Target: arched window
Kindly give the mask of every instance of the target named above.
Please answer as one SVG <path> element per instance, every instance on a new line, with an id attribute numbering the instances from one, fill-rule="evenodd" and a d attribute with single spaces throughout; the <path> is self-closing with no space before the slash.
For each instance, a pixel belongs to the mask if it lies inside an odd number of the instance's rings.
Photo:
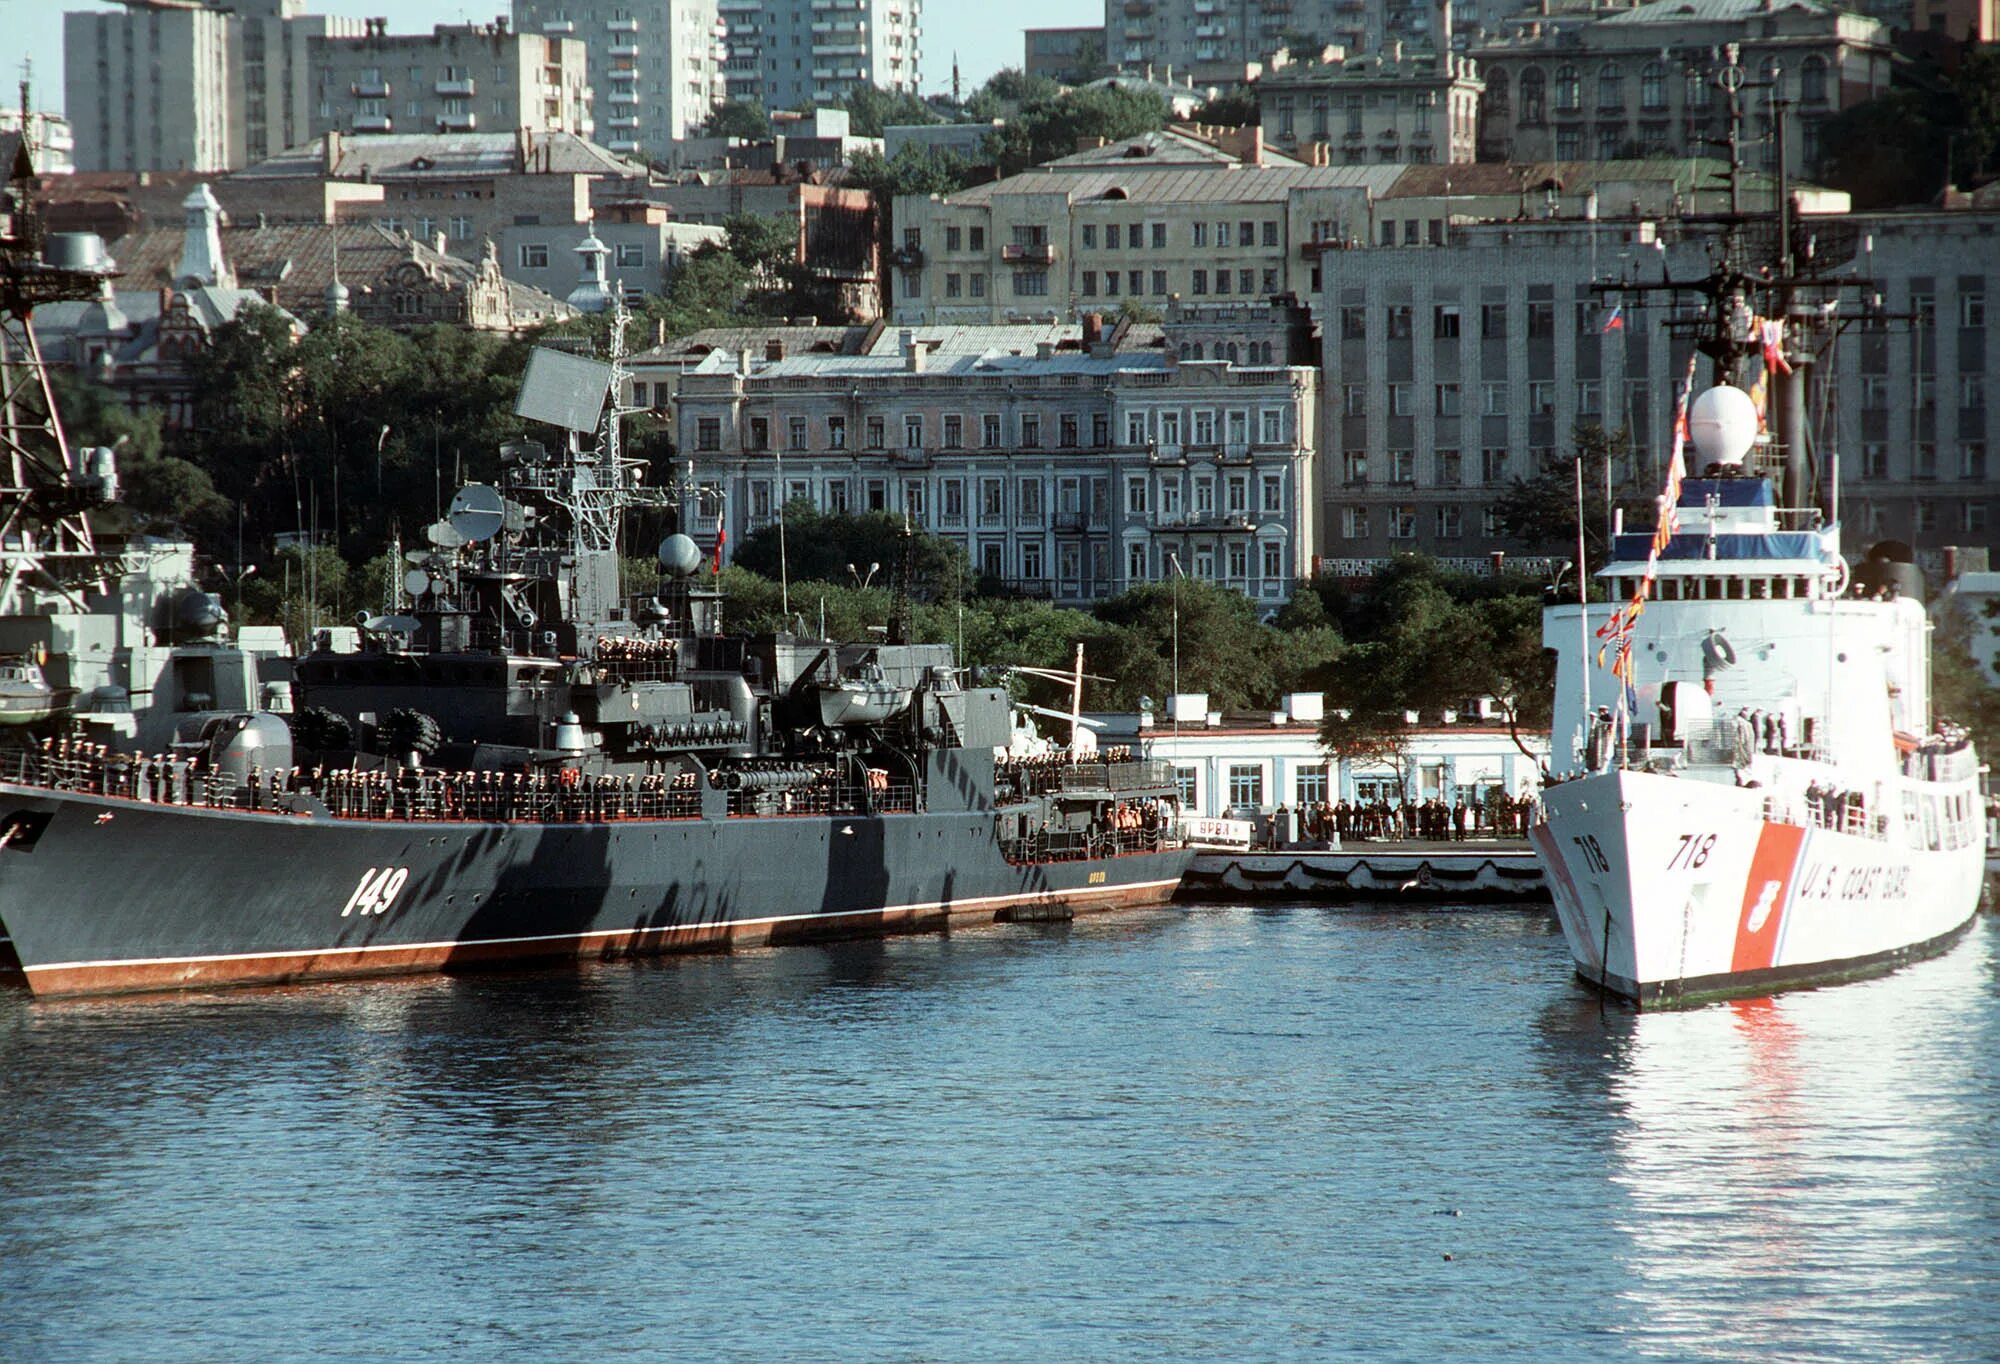
<path id="1" fill-rule="evenodd" d="M 1496 71 L 1489 77 L 1485 97 L 1488 106 L 1494 113 L 1503 114 L 1510 111 L 1510 94 L 1508 77 L 1504 71 Z"/>
<path id="2" fill-rule="evenodd" d="M 1689 110 L 1707 110 L 1711 107 L 1713 98 L 1713 86 L 1708 72 L 1691 68 L 1686 72 L 1686 105 Z"/>
<path id="3" fill-rule="evenodd" d="M 1827 100 L 1827 64 L 1824 58 L 1814 55 L 1806 57 L 1800 68 L 1800 97 L 1802 102 L 1810 104 L 1822 103 Z"/>
<path id="4" fill-rule="evenodd" d="M 1665 85 L 1666 81 L 1666 67 L 1661 61 L 1651 61 L 1643 69 L 1641 75 L 1640 100 L 1642 109 L 1648 111 L 1659 111 L 1666 107 Z"/>
<path id="5" fill-rule="evenodd" d="M 1539 126 L 1544 122 L 1545 100 L 1545 77 L 1539 68 L 1530 67 L 1523 72 L 1520 79 L 1520 120 L 1523 126 Z"/>
<path id="6" fill-rule="evenodd" d="M 1554 109 L 1560 113 L 1579 111 L 1581 104 L 1579 71 L 1573 66 L 1565 65 L 1557 69 L 1554 80 Z"/>
<path id="7" fill-rule="evenodd" d="M 1193 359 L 1199 361 L 1204 359 L 1204 347 L 1202 343 L 1195 343 L 1193 350 Z"/>
<path id="8" fill-rule="evenodd" d="M 1608 63 L 1601 67 L 1598 76 L 1598 108 L 1608 110 L 1622 109 L 1624 101 L 1622 86 L 1622 71 L 1614 64 Z"/>
<path id="9" fill-rule="evenodd" d="M 1192 358 L 1192 349 L 1189 343 L 1184 341 L 1179 344 L 1178 353 L 1178 359 L 1185 360 Z"/>

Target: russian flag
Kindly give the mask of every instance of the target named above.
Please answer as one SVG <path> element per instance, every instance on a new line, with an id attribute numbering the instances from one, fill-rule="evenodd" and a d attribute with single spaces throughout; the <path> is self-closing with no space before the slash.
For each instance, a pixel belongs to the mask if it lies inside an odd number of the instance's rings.
<path id="1" fill-rule="evenodd" d="M 1622 303 L 1615 306 L 1601 328 L 1601 335 L 1623 329 Z"/>

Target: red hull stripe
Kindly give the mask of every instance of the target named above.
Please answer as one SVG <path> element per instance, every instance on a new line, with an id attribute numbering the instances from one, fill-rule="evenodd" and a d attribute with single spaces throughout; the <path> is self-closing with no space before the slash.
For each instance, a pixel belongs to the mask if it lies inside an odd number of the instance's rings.
<path id="1" fill-rule="evenodd" d="M 941 927 L 951 920 L 974 917 L 991 921 L 1010 907 L 1052 908 L 1075 905 L 1098 909 L 1138 907 L 1167 901 L 1180 882 L 1173 880 L 898 906 L 830 914 L 765 917 L 740 921 L 459 942 L 452 941 L 289 952 L 56 963 L 24 968 L 29 985 L 37 996 L 164 990 L 227 984 L 280 983 L 341 977 L 413 973 L 512 960 L 661 954 L 871 936 Z"/>
<path id="2" fill-rule="evenodd" d="M 1785 916 L 1806 831 L 1802 826 L 1765 822 L 1762 828 L 1745 884 L 1731 964 L 1732 973 L 1761 970 L 1775 966 Z"/>

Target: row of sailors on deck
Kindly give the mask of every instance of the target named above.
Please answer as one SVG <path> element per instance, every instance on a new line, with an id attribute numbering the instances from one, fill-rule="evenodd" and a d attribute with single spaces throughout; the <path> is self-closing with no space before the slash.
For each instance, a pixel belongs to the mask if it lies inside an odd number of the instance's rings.
<path id="1" fill-rule="evenodd" d="M 1736 727 L 1740 743 L 1744 748 L 1774 755 L 1786 754 L 1791 746 L 1787 719 L 1783 714 L 1747 708 L 1739 709 L 1736 719 Z"/>

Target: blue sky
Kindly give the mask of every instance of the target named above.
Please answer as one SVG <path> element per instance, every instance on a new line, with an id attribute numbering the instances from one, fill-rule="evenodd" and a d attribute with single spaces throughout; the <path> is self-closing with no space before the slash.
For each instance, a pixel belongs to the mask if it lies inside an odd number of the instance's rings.
<path id="1" fill-rule="evenodd" d="M 1093 0 L 1010 0 L 1000 17 L 980 0 L 927 0 L 923 18 L 923 50 L 926 90 L 948 90 L 953 52 L 957 53 L 965 86 L 968 92 L 1001 67 L 1022 65 L 1022 28 L 1092 24 L 1102 22 L 1102 7 Z M 62 13 L 66 10 L 104 10 L 118 7 L 95 0 L 0 0 L 0 92 L 11 107 L 16 101 L 21 59 L 33 59 L 36 106 L 47 109 L 62 108 Z M 309 0 L 307 8 L 314 12 L 362 17 L 389 14 L 394 32 L 424 32 L 437 23 L 488 21 L 510 7 L 502 0 L 483 5 L 441 0 Z"/>

